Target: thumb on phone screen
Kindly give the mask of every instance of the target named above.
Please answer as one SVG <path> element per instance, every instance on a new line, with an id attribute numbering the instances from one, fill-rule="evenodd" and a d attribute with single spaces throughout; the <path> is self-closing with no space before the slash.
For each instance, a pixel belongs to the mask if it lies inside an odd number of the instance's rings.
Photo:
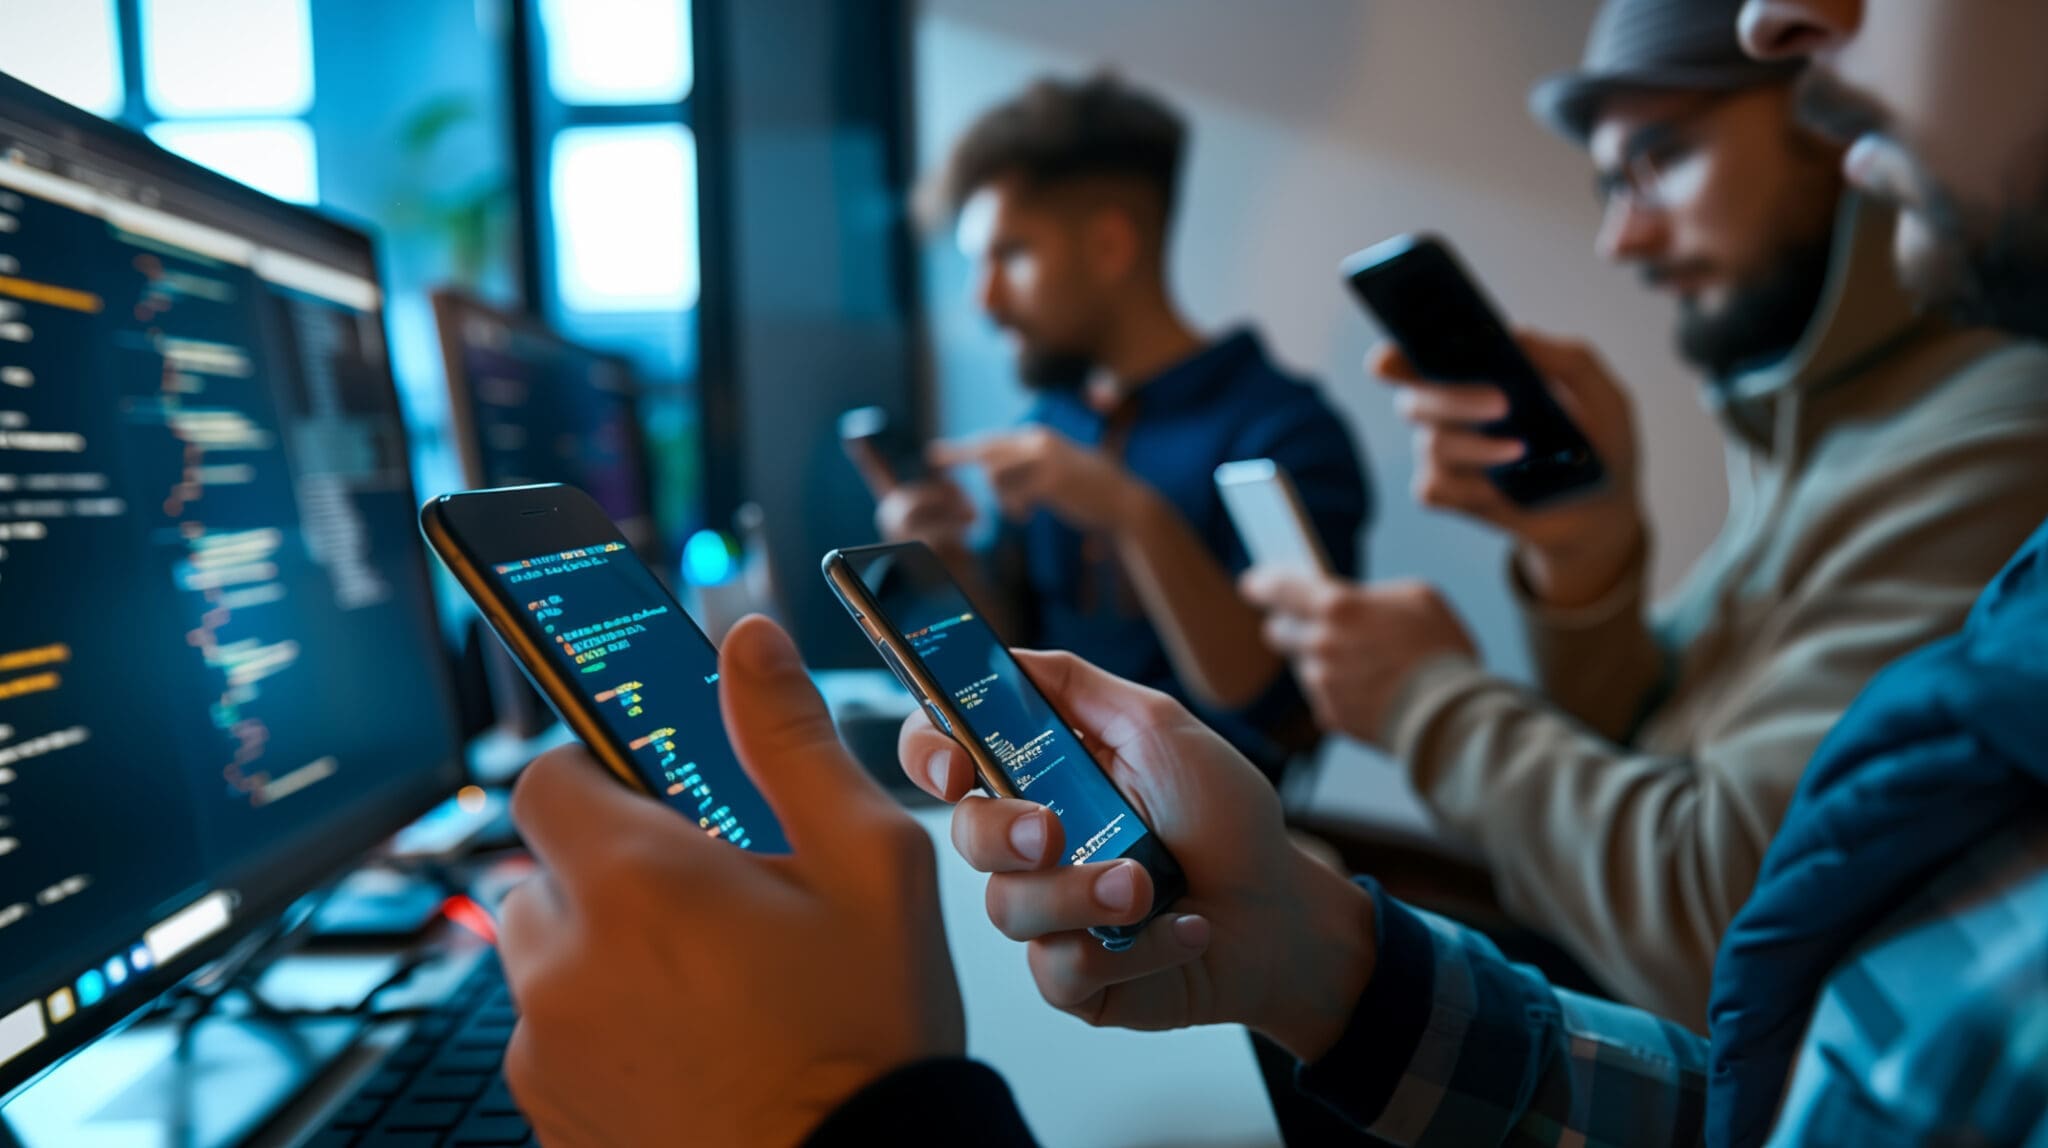
<path id="1" fill-rule="evenodd" d="M 863 833 L 902 816 L 899 808 L 845 749 L 829 712 L 786 632 L 765 617 L 751 616 L 740 621 L 727 636 L 720 654 L 721 706 L 728 737 L 745 770 L 776 814 L 796 853 L 858 851 Z"/>

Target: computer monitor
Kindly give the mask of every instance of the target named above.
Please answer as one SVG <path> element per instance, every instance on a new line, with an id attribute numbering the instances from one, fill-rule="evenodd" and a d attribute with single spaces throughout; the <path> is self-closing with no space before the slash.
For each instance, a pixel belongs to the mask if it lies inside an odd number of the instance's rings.
<path id="1" fill-rule="evenodd" d="M 625 359 L 574 344 L 537 321 L 496 309 L 460 292 L 440 291 L 433 300 L 446 366 L 452 415 L 468 482 L 482 488 L 557 482 L 576 486 L 591 494 L 642 557 L 661 570 L 667 565 L 654 525 L 652 493 L 632 367 Z"/>
<path id="2" fill-rule="evenodd" d="M 219 956 L 462 783 L 397 394 L 388 365 L 373 247 L 364 234 L 253 192 L 10 78 L 0 75 L 0 1096 L 5 1096 Z"/>

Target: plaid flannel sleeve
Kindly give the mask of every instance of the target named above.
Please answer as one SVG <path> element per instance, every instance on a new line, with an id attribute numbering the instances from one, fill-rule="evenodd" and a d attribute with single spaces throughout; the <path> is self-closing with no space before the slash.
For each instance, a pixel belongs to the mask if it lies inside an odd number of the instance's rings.
<path id="1" fill-rule="evenodd" d="M 1707 1041 L 1681 1026 L 1645 1012 L 1555 989 L 1536 970 L 1507 962 L 1489 940 L 1473 930 L 1403 905 L 1363 878 L 1378 907 L 1379 953 L 1375 974 L 1337 1045 L 1318 1061 L 1298 1069 L 1296 1086 L 1384 1141 L 1422 1148 L 1444 1145 L 1637 1146 L 1693 1145 L 1701 1142 Z"/>

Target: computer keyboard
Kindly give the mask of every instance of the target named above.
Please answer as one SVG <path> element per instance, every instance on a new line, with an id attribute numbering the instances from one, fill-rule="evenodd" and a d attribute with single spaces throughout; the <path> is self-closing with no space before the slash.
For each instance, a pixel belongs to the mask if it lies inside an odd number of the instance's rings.
<path id="1" fill-rule="evenodd" d="M 305 1144 L 305 1148 L 442 1148 L 446 1146 L 517 1146 L 537 1143 L 530 1127 L 519 1111 L 499 1070 L 517 1017 L 494 954 L 486 956 L 443 1005 L 417 1023 L 409 1036 Z"/>

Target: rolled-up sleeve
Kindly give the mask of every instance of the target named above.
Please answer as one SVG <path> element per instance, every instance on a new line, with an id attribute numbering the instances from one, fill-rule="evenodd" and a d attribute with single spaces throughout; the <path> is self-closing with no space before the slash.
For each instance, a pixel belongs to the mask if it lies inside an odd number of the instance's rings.
<path id="1" fill-rule="evenodd" d="M 1379 953 L 1374 975 L 1338 1045 L 1297 1072 L 1297 1087 L 1379 1139 L 1416 1148 L 1492 1144 L 1676 1146 L 1700 1143 L 1707 1042 L 1694 1032 L 1645 1012 L 1555 989 L 1536 970 L 1508 962 L 1483 934 L 1400 904 L 1363 879 L 1378 908 Z"/>

